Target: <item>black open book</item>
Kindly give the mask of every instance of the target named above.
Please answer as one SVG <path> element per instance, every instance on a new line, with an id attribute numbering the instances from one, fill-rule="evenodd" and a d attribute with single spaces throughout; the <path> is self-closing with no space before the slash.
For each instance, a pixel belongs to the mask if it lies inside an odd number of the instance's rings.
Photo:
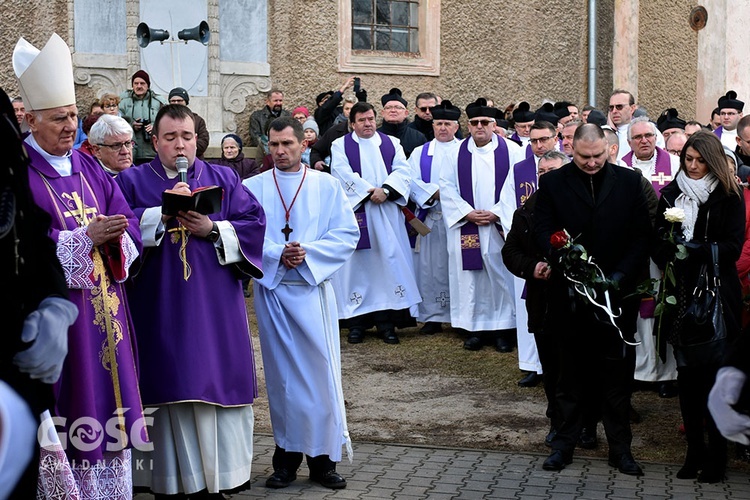
<path id="1" fill-rule="evenodd" d="M 164 191 L 162 195 L 162 214 L 172 216 L 176 216 L 181 211 L 186 212 L 191 210 L 204 215 L 212 214 L 220 211 L 223 194 L 223 189 L 219 186 L 214 186 L 200 187 L 188 195 L 170 190 Z"/>

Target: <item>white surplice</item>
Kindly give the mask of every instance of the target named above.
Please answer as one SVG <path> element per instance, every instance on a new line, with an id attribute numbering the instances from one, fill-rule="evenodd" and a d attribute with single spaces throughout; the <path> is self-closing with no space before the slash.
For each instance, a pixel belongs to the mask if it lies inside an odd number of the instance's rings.
<path id="1" fill-rule="evenodd" d="M 285 211 L 274 180 L 274 169 L 247 179 L 242 183 L 255 195 L 266 213 L 266 229 L 263 252 L 263 279 L 254 282 L 254 298 L 274 439 L 277 445 L 289 452 L 300 452 L 312 457 L 326 454 L 335 462 L 342 460 L 342 446 L 347 446 L 351 457 L 351 445 L 346 420 L 341 382 L 340 348 L 336 299 L 330 278 L 352 256 L 358 240 L 359 232 L 354 214 L 338 181 L 327 174 L 312 169 L 302 170 L 288 173 L 275 170 L 276 180 L 287 206 L 291 204 L 304 175 L 305 179 L 290 212 L 289 227 L 293 229 L 288 241 L 299 241 L 306 254 L 303 262 L 296 269 L 287 269 L 281 262 L 281 255 L 286 243 L 282 229 L 285 225 Z"/>
<path id="2" fill-rule="evenodd" d="M 497 223 L 479 227 L 480 248 L 483 266 L 481 270 L 463 271 L 460 239 L 462 226 L 467 222 L 465 218 L 472 210 L 489 210 L 498 217 L 502 216 L 501 202 L 495 200 L 495 150 L 498 146 L 498 140 L 504 140 L 508 148 L 510 166 L 524 159 L 524 150 L 509 140 L 493 135 L 492 142 L 478 149 L 472 138 L 464 139 L 469 141 L 468 149 L 472 156 L 473 207 L 460 196 L 458 180 L 458 147 L 451 154 L 451 161 L 442 169 L 439 183 L 444 218 L 448 232 L 451 309 L 451 326 L 474 332 L 515 328 L 516 324 L 512 274 L 508 271 L 503 262 L 501 252 L 505 238 L 500 234 L 501 224 Z"/>
<path id="3" fill-rule="evenodd" d="M 461 141 L 454 139 L 448 142 L 441 142 L 436 139 L 415 149 L 409 159 L 412 169 L 411 200 L 415 202 L 420 209 L 428 209 L 424 224 L 432 230 L 427 236 L 418 235 L 414 250 L 414 262 L 416 279 L 422 299 L 418 307 L 419 312 L 418 321 L 450 323 L 450 296 L 447 239 L 447 230 L 443 221 L 442 207 L 440 201 L 428 206 L 426 203 L 438 189 L 439 178 L 443 164 L 450 161 L 452 152 Z M 429 184 L 423 180 L 421 170 L 421 160 L 424 147 L 428 148 L 427 153 L 432 159 Z"/>
<path id="4" fill-rule="evenodd" d="M 360 138 L 352 131 L 353 139 L 359 144 L 361 163 L 361 177 L 353 172 L 345 152 L 344 137 L 337 139 L 332 145 L 331 173 L 340 181 L 351 207 L 355 210 L 364 202 L 371 248 L 357 250 L 332 279 L 338 302 L 339 317 L 344 320 L 377 311 L 410 309 L 411 316 L 417 317 L 416 306 L 421 300 L 414 274 L 412 255 L 405 226 L 405 218 L 399 207 L 405 205 L 410 192 L 411 170 L 399 140 L 390 136 L 385 136 L 386 140 L 391 140 L 396 151 L 390 176 L 387 172 L 380 150 L 381 136 L 377 133 L 369 139 Z M 370 194 L 369 189 L 380 187 L 385 183 L 402 196 L 395 200 L 377 204 L 365 200 Z"/>

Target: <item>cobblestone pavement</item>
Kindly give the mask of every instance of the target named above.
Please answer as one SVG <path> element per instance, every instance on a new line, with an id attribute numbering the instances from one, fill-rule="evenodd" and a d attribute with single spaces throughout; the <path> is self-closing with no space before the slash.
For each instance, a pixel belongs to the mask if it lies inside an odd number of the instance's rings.
<path id="1" fill-rule="evenodd" d="M 354 443 L 354 463 L 345 460 L 336 468 L 348 481 L 347 489 L 332 491 L 308 480 L 304 462 L 295 482 L 287 488 L 276 490 L 264 488 L 265 479 L 272 473 L 271 459 L 275 445 L 271 435 L 256 435 L 251 489 L 231 497 L 237 500 L 256 498 L 287 499 L 396 499 L 400 500 L 497 499 L 624 499 L 746 499 L 750 500 L 750 474 L 729 470 L 726 482 L 707 486 L 690 480 L 678 480 L 675 475 L 680 466 L 641 462 L 645 475 L 639 478 L 624 475 L 607 465 L 606 460 L 574 457 L 574 462 L 559 473 L 542 471 L 542 463 L 547 456 L 493 451 L 405 446 L 388 444 Z M 152 495 L 139 494 L 135 500 L 150 500 Z"/>

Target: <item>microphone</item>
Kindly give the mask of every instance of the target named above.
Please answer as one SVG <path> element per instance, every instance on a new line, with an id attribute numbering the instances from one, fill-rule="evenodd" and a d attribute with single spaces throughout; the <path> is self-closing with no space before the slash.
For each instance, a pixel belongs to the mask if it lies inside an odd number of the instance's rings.
<path id="1" fill-rule="evenodd" d="M 187 177 L 188 161 L 186 157 L 181 156 L 176 159 L 176 163 L 175 163 L 178 173 L 180 182 L 187 183 Z"/>

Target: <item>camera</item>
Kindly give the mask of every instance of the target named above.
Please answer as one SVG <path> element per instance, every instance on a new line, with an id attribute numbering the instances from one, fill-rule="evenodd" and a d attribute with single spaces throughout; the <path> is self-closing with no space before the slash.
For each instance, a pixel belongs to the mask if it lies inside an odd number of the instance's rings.
<path id="1" fill-rule="evenodd" d="M 142 131 L 145 142 L 150 143 L 151 141 L 152 134 L 151 133 L 147 131 L 145 127 L 151 123 L 150 120 L 146 119 L 139 119 L 135 121 L 143 125 Z"/>

